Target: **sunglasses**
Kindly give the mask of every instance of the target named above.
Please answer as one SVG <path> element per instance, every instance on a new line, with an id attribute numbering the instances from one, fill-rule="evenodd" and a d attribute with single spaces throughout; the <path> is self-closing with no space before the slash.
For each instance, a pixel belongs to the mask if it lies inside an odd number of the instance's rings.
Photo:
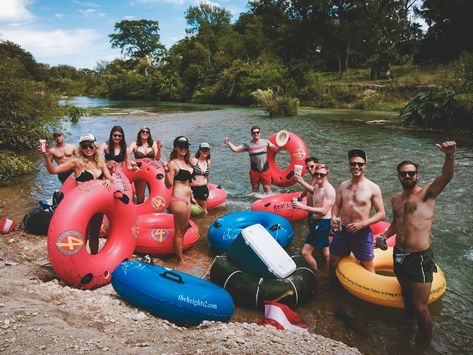
<path id="1" fill-rule="evenodd" d="M 350 166 L 353 167 L 362 167 L 366 164 L 362 162 L 350 162 Z"/>
<path id="2" fill-rule="evenodd" d="M 201 149 L 201 151 L 205 153 L 209 153 L 211 151 L 208 149 Z"/>
<path id="3" fill-rule="evenodd" d="M 324 177 L 328 174 L 320 173 L 315 173 L 314 175 L 317 177 Z"/>
<path id="4" fill-rule="evenodd" d="M 150 131 L 148 130 L 141 130 L 140 132 L 143 134 L 150 134 Z"/>
<path id="5" fill-rule="evenodd" d="M 87 144 L 80 144 L 80 148 L 84 150 L 89 149 L 95 149 L 95 148 L 94 144 L 90 143 L 85 143 Z"/>
<path id="6" fill-rule="evenodd" d="M 119 134 L 113 134 L 114 139 L 115 138 L 120 138 L 124 136 L 120 134 Z"/>
<path id="7" fill-rule="evenodd" d="M 417 171 L 401 171 L 400 173 L 399 171 L 399 176 L 404 177 L 404 178 L 407 177 L 414 177 L 417 173 Z"/>
<path id="8" fill-rule="evenodd" d="M 252 131 L 252 134 L 260 134 L 260 131 Z"/>
<path id="9" fill-rule="evenodd" d="M 61 136 L 63 135 L 57 134 L 53 134 L 53 138 L 56 138 Z"/>
<path id="10" fill-rule="evenodd" d="M 185 144 L 179 144 L 175 147 L 183 149 L 188 149 L 189 147 L 189 145 Z"/>
<path id="11" fill-rule="evenodd" d="M 307 164 L 306 169 L 313 169 L 317 166 L 315 165 L 308 165 Z"/>

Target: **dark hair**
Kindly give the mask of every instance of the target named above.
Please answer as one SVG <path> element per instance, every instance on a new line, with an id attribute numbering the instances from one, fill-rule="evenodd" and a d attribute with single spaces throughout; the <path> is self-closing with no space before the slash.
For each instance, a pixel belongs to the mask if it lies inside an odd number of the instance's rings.
<path id="1" fill-rule="evenodd" d="M 199 148 L 195 155 L 195 158 L 199 159 L 200 155 L 200 151 L 204 149 L 209 149 L 209 153 L 206 159 L 207 161 L 211 159 L 211 155 L 210 150 L 209 148 Z"/>
<path id="2" fill-rule="evenodd" d="M 141 128 L 138 132 L 137 134 L 136 143 L 137 146 L 141 146 L 143 144 L 141 140 L 141 135 L 140 137 L 141 130 L 144 128 Z M 151 131 L 148 127 L 149 133 L 148 137 L 147 142 L 149 146 L 149 147 L 153 147 L 152 146 L 154 142 L 152 138 Z"/>
<path id="3" fill-rule="evenodd" d="M 110 132 L 109 139 L 106 143 L 107 143 L 107 148 L 105 153 L 110 155 L 114 155 L 114 147 L 110 146 L 114 144 L 113 141 L 113 133 L 118 131 L 118 132 L 122 133 L 122 138 L 119 144 L 120 146 L 120 154 L 126 155 L 127 146 L 126 142 L 125 135 L 123 128 L 120 126 L 113 126 Z"/>
<path id="4" fill-rule="evenodd" d="M 177 155 L 176 148 L 173 148 L 172 152 L 170 153 L 169 160 L 170 161 L 177 158 Z M 185 157 L 184 158 L 186 164 L 190 165 L 190 151 L 188 147 L 187 150 Z"/>
<path id="5" fill-rule="evenodd" d="M 250 132 L 253 132 L 254 129 L 258 129 L 261 130 L 261 128 L 260 127 L 255 125 L 256 126 L 252 126 Z"/>
<path id="6" fill-rule="evenodd" d="M 397 169 L 396 167 L 398 173 L 399 173 L 401 168 L 403 167 L 401 166 L 407 165 L 411 165 L 415 166 L 417 172 L 418 170 L 418 164 L 417 164 L 413 162 L 408 160 L 405 160 L 403 161 L 397 165 Z"/>
<path id="7" fill-rule="evenodd" d="M 310 162 L 318 163 L 318 159 L 315 157 L 312 156 L 307 158 L 306 157 L 305 162 L 306 164 Z"/>

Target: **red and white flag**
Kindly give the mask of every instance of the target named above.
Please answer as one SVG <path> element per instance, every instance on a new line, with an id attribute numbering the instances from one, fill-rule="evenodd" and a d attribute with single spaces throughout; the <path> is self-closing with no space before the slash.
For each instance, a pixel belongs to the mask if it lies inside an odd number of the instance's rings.
<path id="1" fill-rule="evenodd" d="M 265 301 L 265 317 L 264 321 L 257 323 L 263 325 L 271 325 L 281 330 L 287 330 L 299 332 L 304 332 L 308 331 L 309 325 L 302 320 L 300 316 L 286 305 L 272 301 Z"/>

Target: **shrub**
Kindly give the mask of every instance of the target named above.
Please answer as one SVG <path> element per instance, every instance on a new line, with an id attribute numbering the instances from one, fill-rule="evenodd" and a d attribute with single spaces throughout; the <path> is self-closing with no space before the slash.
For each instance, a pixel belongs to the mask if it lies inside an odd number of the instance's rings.
<path id="1" fill-rule="evenodd" d="M 299 101 L 297 98 L 293 98 L 285 96 L 274 96 L 272 89 L 263 90 L 259 89 L 251 93 L 251 94 L 255 99 L 258 105 L 265 107 L 270 116 L 296 116 L 298 113 L 299 105 Z"/>
<path id="2" fill-rule="evenodd" d="M 29 174 L 35 170 L 34 164 L 26 158 L 22 156 L 16 154 L 10 151 L 0 151 L 2 158 L 0 161 L 0 186 L 5 186 L 10 183 L 12 178 L 22 175 Z"/>

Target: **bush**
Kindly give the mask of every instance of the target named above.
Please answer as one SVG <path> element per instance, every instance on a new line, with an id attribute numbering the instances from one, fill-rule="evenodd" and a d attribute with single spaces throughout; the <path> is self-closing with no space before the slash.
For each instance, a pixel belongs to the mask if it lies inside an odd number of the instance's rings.
<path id="1" fill-rule="evenodd" d="M 270 116 L 296 116 L 298 113 L 299 105 L 299 101 L 297 98 L 293 98 L 285 96 L 274 96 L 272 89 L 263 90 L 259 89 L 251 93 L 251 94 L 255 99 L 258 105 L 265 107 Z"/>
<path id="2" fill-rule="evenodd" d="M 35 170 L 34 164 L 26 158 L 9 151 L 0 151 L 2 158 L 0 161 L 0 186 L 5 186 L 10 183 L 12 178 L 22 175 L 29 174 Z"/>

